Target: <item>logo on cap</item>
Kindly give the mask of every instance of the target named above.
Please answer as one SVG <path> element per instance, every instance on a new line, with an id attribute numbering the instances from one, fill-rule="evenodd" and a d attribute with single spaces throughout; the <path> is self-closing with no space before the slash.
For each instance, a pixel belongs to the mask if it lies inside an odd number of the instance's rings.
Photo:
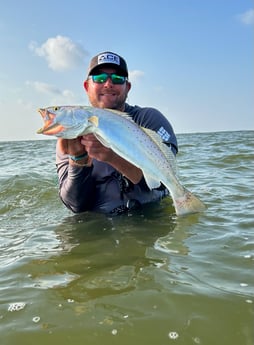
<path id="1" fill-rule="evenodd" d="M 120 65 L 120 60 L 119 56 L 116 55 L 111 53 L 103 53 L 105 54 L 100 54 L 98 57 L 98 64 L 109 63 Z"/>

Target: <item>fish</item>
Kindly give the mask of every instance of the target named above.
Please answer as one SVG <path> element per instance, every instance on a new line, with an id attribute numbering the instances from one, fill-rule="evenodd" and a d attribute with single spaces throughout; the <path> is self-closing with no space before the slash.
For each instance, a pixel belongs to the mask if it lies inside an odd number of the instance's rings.
<path id="1" fill-rule="evenodd" d="M 176 159 L 169 146 L 165 144 L 159 134 L 152 130 L 138 125 L 132 120 L 131 116 L 126 113 L 115 110 L 103 108 L 98 108 L 90 106 L 57 106 L 38 109 L 44 122 L 43 127 L 38 130 L 37 133 L 67 139 L 73 139 L 86 134 L 93 133 L 98 140 L 105 146 L 111 149 L 120 156 L 142 170 L 147 185 L 151 190 L 159 187 L 162 183 L 168 190 L 172 199 L 175 210 L 177 216 L 181 216 L 204 211 L 206 207 L 202 201 L 181 184 L 177 176 Z"/>

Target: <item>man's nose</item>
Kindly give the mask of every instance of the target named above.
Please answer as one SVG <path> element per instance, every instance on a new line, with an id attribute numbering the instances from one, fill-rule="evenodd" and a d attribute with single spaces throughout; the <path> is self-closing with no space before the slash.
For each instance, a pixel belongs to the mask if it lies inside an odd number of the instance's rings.
<path id="1" fill-rule="evenodd" d="M 108 77 L 104 84 L 104 86 L 108 87 L 112 87 L 113 84 L 111 79 L 112 78 Z"/>

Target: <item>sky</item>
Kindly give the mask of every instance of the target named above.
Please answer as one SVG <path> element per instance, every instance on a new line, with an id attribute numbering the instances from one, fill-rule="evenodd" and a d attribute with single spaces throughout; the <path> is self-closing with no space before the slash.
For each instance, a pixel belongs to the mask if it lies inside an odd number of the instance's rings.
<path id="1" fill-rule="evenodd" d="M 91 1 L 83 0 L 61 1 L 45 0 L 0 0 L 0 141 L 25 140 L 40 140 L 46 137 L 35 132 L 43 125 L 37 108 L 55 105 L 89 105 L 83 84 L 90 59 L 95 55 L 104 51 L 112 51 L 124 57 L 128 65 L 132 87 L 127 100 L 128 104 L 158 108 L 168 119 L 177 133 L 214 132 L 221 131 L 254 130 L 254 65 L 253 46 L 254 12 L 252 0 L 131 0 L 122 1 L 102 0 Z"/>

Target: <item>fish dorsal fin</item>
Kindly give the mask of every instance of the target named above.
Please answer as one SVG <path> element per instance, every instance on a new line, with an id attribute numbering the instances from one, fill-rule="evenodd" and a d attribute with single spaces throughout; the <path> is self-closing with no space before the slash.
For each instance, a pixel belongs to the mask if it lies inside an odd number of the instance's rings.
<path id="1" fill-rule="evenodd" d="M 123 116 L 122 117 L 127 119 L 132 122 L 135 123 L 135 122 L 130 114 L 125 112 L 120 111 L 113 109 L 105 108 L 105 110 L 109 111 L 114 114 L 119 116 Z"/>
<path id="2" fill-rule="evenodd" d="M 175 175 L 177 173 L 177 169 L 176 160 L 174 155 L 172 151 L 169 146 L 165 143 L 159 134 L 152 130 L 148 128 L 141 127 L 141 128 L 160 149 L 163 154 L 165 157 L 169 162 L 172 169 Z"/>

